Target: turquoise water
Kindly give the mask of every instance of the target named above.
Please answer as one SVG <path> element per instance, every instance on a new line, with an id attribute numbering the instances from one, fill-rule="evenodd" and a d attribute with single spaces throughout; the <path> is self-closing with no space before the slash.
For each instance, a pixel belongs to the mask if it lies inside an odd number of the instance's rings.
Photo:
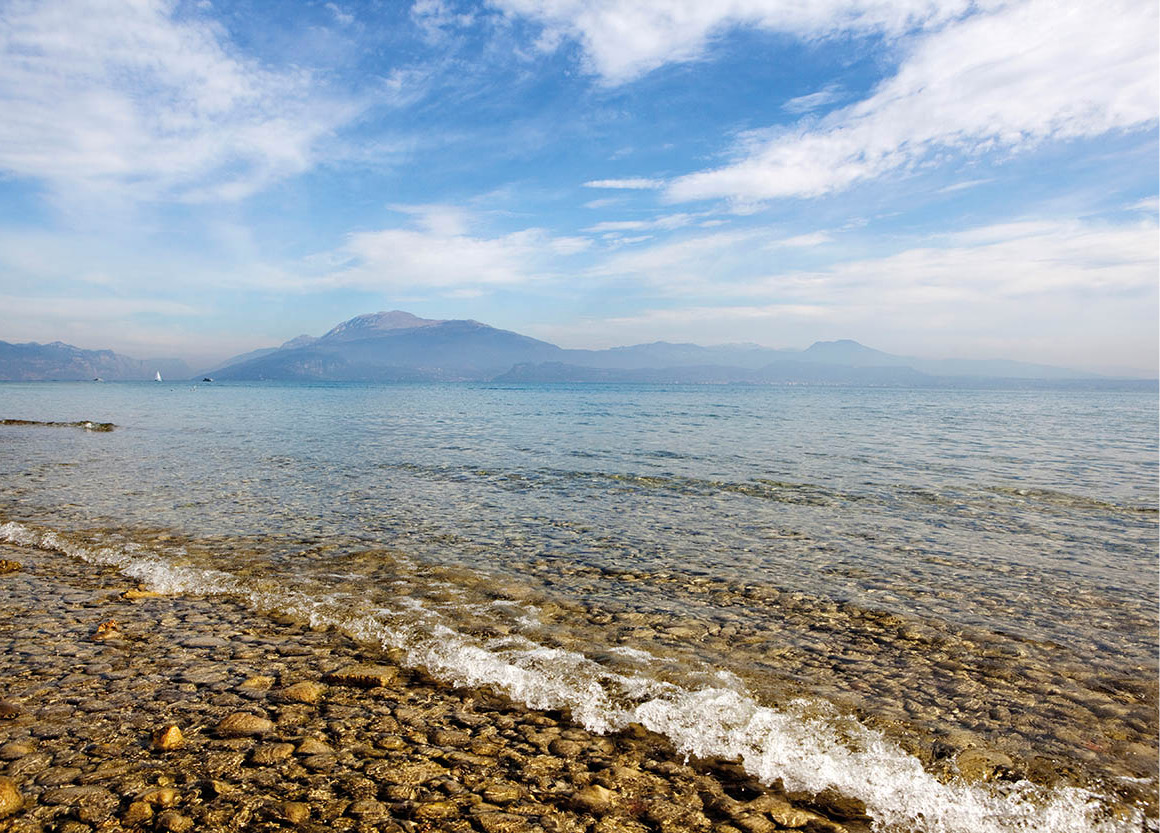
<path id="1" fill-rule="evenodd" d="M 99 550 L 156 581 L 194 581 L 322 618 L 399 649 L 457 681 L 497 684 L 536 704 L 569 706 L 589 724 L 611 727 L 657 692 L 727 690 L 757 709 L 801 699 L 920 748 L 964 730 L 1022 762 L 1045 756 L 1070 761 L 1093 792 L 1155 792 L 1155 706 L 1157 551 L 1157 397 L 1155 392 L 914 390 L 799 387 L 397 385 L 45 384 L 0 384 L 0 418 L 110 421 L 120 427 L 108 435 L 67 428 L 0 427 L 0 515 L 9 539 L 63 532 L 90 556 Z M 785 760 L 765 774 L 792 781 Z"/>

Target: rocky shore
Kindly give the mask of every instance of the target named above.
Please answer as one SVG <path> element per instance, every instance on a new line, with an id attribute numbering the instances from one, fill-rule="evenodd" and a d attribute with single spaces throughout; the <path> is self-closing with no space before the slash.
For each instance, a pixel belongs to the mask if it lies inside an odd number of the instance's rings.
<path id="1" fill-rule="evenodd" d="M 312 630 L 292 621 L 264 617 L 224 598 L 156 595 L 133 586 L 123 575 L 40 550 L 0 547 L 0 833 L 119 831 L 477 831 L 484 833 L 631 833 L 692 831 L 746 833 L 793 829 L 813 832 L 868 831 L 869 823 L 859 803 L 836 795 L 800 796 L 764 787 L 729 762 L 683 760 L 665 739 L 635 726 L 613 736 L 597 736 L 571 723 L 566 714 L 530 711 L 489 690 L 448 688 L 337 632 Z"/>

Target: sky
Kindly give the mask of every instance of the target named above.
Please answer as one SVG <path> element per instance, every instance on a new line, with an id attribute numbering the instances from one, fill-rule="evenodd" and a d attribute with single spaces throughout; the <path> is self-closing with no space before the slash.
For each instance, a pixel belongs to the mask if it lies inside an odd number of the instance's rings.
<path id="1" fill-rule="evenodd" d="M 802 348 L 817 340 L 851 338 L 884 351 L 927 357 L 1007 358 L 1094 369 L 1156 372 L 1158 355 L 1160 11 L 1155 0 L 537 0 L 318 2 L 112 0 L 0 0 L 0 339 L 110 348 L 138 358 L 181 356 L 196 367 L 305 333 L 316 335 L 357 314 L 400 308 L 428 318 L 470 318 L 570 347 L 604 347 L 660 340 Z"/>

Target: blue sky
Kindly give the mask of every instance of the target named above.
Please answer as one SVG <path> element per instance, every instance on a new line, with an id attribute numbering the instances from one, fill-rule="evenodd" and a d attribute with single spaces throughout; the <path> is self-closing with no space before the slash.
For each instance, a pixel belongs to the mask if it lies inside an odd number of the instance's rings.
<path id="1" fill-rule="evenodd" d="M 817 339 L 850 338 L 893 352 L 927 356 L 1004 357 L 1076 366 L 1156 369 L 1158 332 L 1157 138 L 1160 16 L 1155 1 L 771 0 L 532 0 L 281 3 L 135 0 L 0 2 L 0 340 L 65 342 L 143 357 L 182 356 L 197 365 L 304 333 L 317 335 L 356 313 L 397 308 L 434 318 L 473 318 L 569 346 L 608 346 L 659 340 L 803 347 Z"/>

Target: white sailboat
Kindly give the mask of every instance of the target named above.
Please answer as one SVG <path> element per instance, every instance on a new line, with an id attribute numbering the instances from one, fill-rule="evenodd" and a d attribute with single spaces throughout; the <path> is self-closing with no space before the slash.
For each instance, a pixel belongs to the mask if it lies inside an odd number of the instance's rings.
<path id="1" fill-rule="evenodd" d="M 163 382 L 162 377 L 159 371 L 158 370 L 155 374 L 155 381 L 158 382 Z"/>

